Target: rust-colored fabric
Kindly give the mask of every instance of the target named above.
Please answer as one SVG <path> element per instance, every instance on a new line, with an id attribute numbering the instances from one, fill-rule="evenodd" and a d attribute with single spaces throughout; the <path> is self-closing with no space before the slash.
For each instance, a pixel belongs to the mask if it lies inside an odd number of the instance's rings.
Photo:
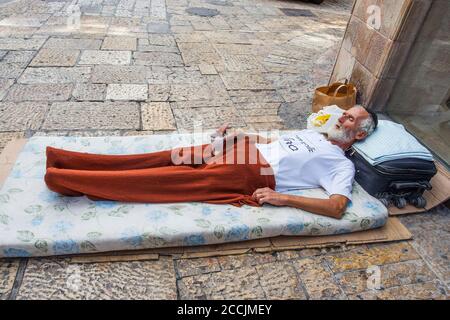
<path id="1" fill-rule="evenodd" d="M 86 196 L 93 200 L 113 200 L 127 202 L 160 203 L 187 202 L 203 202 L 217 204 L 231 204 L 239 207 L 245 204 L 253 206 L 260 206 L 251 196 L 256 189 L 266 187 L 275 188 L 275 182 L 272 170 L 257 150 L 255 144 L 247 136 L 243 141 L 245 148 L 237 148 L 237 139 L 221 153 L 215 156 L 211 155 L 211 145 L 197 146 L 176 150 L 183 160 L 190 159 L 192 164 L 177 164 L 173 163 L 170 150 L 152 153 L 132 155 L 106 155 L 83 153 L 48 147 L 46 151 L 47 157 L 47 169 L 45 177 L 45 182 L 50 190 L 69 196 Z M 249 159 L 249 155 L 254 151 L 258 156 L 254 164 Z M 230 164 L 225 162 L 225 158 L 229 160 L 231 156 L 235 161 Z M 268 175 L 261 175 L 262 169 L 272 173 Z M 245 157 L 245 161 L 242 165 L 235 162 Z M 203 159 L 202 154 L 209 154 L 210 158 Z M 220 158 L 224 161 L 221 165 L 216 160 Z"/>

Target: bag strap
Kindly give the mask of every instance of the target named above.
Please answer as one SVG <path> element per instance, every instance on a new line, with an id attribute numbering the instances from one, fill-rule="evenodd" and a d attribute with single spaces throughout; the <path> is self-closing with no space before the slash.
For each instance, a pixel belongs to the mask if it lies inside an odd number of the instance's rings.
<path id="1" fill-rule="evenodd" d="M 334 93 L 334 96 L 335 98 L 341 89 L 342 88 L 346 88 L 346 92 L 347 91 L 347 87 L 349 87 L 345 84 L 341 85 L 336 89 Z"/>

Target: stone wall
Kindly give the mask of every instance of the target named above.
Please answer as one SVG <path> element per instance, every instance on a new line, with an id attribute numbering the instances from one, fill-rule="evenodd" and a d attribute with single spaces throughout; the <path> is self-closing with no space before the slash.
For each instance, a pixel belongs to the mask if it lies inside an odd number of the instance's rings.
<path id="1" fill-rule="evenodd" d="M 449 108 L 446 105 L 450 95 L 450 0 L 434 0 L 424 23 L 416 39 L 405 64 L 395 85 L 394 90 L 387 104 L 387 110 L 393 113 L 400 114 L 404 113 L 408 114 L 415 113 L 443 112 Z"/>
<path id="2" fill-rule="evenodd" d="M 433 0 L 356 0 L 353 9 L 331 78 L 330 83 L 338 80 L 347 79 L 356 84 L 359 90 L 358 103 L 377 111 L 383 110 L 413 43 Z"/>

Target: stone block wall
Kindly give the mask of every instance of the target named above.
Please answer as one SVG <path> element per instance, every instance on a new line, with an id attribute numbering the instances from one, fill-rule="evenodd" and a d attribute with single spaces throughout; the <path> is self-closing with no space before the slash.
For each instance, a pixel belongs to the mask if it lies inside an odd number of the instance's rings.
<path id="1" fill-rule="evenodd" d="M 338 80 L 347 79 L 359 88 L 358 102 L 371 109 L 379 111 L 383 109 L 390 95 L 411 47 L 433 0 L 356 0 L 353 9 L 331 78 L 330 83 Z M 380 19 L 375 21 L 378 12 Z"/>
<path id="2" fill-rule="evenodd" d="M 443 112 L 448 109 L 448 100 L 450 96 L 450 0 L 434 0 L 424 23 L 410 51 L 406 62 L 395 85 L 394 91 L 389 100 L 387 106 L 388 112 L 399 114 L 423 113 L 428 114 L 431 112 Z"/>

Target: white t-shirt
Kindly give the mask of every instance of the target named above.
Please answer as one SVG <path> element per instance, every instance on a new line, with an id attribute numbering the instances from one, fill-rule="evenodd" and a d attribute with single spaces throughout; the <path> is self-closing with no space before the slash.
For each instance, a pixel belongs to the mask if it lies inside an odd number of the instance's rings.
<path id="1" fill-rule="evenodd" d="M 352 187 L 355 171 L 353 163 L 345 157 L 344 151 L 339 147 L 331 143 L 321 134 L 312 130 L 304 130 L 281 136 L 278 140 L 268 144 L 257 144 L 256 146 L 262 155 L 271 166 L 275 173 L 276 191 L 281 192 L 296 189 L 307 189 L 321 187 L 325 189 L 329 195 L 339 194 L 344 196 L 351 200 Z"/>

